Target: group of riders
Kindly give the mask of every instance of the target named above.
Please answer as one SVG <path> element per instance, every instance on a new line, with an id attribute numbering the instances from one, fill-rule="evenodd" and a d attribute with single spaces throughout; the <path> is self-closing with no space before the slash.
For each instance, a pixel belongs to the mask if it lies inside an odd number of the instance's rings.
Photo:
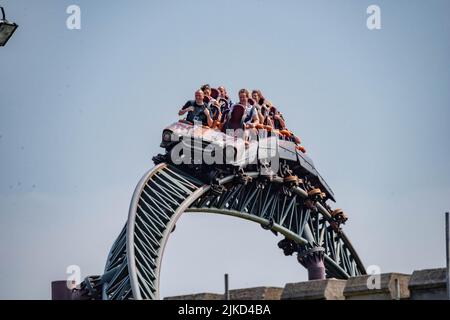
<path id="1" fill-rule="evenodd" d="M 250 93 L 247 89 L 242 89 L 238 91 L 239 103 L 233 103 L 228 94 L 224 86 L 220 86 L 216 89 L 205 83 L 200 89 L 195 92 L 195 99 L 187 101 L 179 111 L 180 116 L 188 113 L 185 120 L 191 123 L 200 123 L 204 126 L 224 132 L 241 129 L 245 131 L 265 130 L 277 133 L 284 138 L 295 142 L 300 143 L 299 139 L 292 134 L 287 128 L 283 116 L 271 102 L 264 97 L 260 90 L 254 90 Z"/>
<path id="2" fill-rule="evenodd" d="M 216 89 L 206 84 L 196 91 L 194 100 L 189 100 L 179 111 L 180 116 L 187 114 L 185 121 L 193 124 L 200 123 L 205 127 L 221 131 L 228 134 L 239 129 L 245 132 L 263 130 L 274 133 L 281 139 L 292 141 L 297 144 L 297 149 L 305 153 L 304 147 L 299 145 L 301 141 L 292 132 L 287 129 L 283 115 L 272 104 L 269 100 L 265 99 L 260 90 L 254 90 L 250 93 L 247 89 L 242 89 L 238 91 L 239 102 L 234 104 L 229 97 L 225 88 L 221 86 Z M 336 220 L 330 224 L 335 231 L 339 231 L 339 224 L 346 221 L 347 217 L 341 209 L 332 210 L 326 203 L 331 215 Z M 323 197 L 324 193 L 319 188 L 314 188 L 308 192 L 308 196 L 319 196 Z M 304 203 L 308 205 L 313 203 L 309 200 Z M 292 180 L 292 176 L 289 176 L 284 179 Z"/>

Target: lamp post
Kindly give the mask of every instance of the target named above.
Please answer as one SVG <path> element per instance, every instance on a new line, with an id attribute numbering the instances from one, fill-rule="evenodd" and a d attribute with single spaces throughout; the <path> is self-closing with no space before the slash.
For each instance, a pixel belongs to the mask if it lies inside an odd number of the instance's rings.
<path id="1" fill-rule="evenodd" d="M 9 22 L 10 21 L 6 20 L 4 9 L 3 7 L 0 7 L 2 15 L 2 17 L 0 20 L 0 46 L 4 46 L 6 44 L 17 28 L 19 26 L 15 23 Z"/>
<path id="2" fill-rule="evenodd" d="M 447 295 L 447 299 L 450 300 L 450 221 L 449 212 L 445 212 L 446 236 L 446 283 Z"/>
<path id="3" fill-rule="evenodd" d="M 225 285 L 225 289 L 224 300 L 230 300 L 229 283 L 229 275 L 227 274 L 224 275 Z"/>

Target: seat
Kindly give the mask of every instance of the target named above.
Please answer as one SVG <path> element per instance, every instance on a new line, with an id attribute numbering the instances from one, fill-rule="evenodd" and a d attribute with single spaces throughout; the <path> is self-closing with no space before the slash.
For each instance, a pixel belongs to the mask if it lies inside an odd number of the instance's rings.
<path id="1" fill-rule="evenodd" d="M 220 112 L 220 108 L 214 105 L 212 105 L 210 106 L 211 116 L 212 120 L 220 120 L 219 118 Z"/>
<path id="2" fill-rule="evenodd" d="M 240 104 L 238 104 L 234 105 L 234 106 L 225 129 L 231 129 L 235 130 L 240 129 L 244 129 L 243 121 L 243 117 L 245 113 L 245 107 Z"/>
<path id="3" fill-rule="evenodd" d="M 224 98 L 220 98 L 218 101 L 221 108 L 223 110 L 229 109 L 229 105 L 228 101 Z"/>
<path id="4" fill-rule="evenodd" d="M 269 112 L 274 115 L 277 113 L 277 108 L 273 106 L 271 108 L 270 106 Z"/>
<path id="5" fill-rule="evenodd" d="M 210 94 L 212 98 L 217 100 L 220 94 L 221 93 L 217 90 L 219 89 L 214 88 L 211 88 L 211 94 Z"/>

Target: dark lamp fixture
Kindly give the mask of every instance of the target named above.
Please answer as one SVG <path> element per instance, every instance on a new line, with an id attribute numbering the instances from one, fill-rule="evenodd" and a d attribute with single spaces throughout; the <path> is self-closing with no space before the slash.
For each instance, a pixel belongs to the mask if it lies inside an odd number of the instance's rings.
<path id="1" fill-rule="evenodd" d="M 0 7 L 2 13 L 2 17 L 0 20 L 0 46 L 4 46 L 6 44 L 17 28 L 19 26 L 15 23 L 9 22 L 5 17 L 4 7 Z"/>

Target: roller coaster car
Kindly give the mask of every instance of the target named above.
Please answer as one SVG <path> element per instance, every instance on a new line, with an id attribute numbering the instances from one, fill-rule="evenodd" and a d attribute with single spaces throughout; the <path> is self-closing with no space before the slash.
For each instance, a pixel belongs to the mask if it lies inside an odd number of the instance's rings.
<path id="1" fill-rule="evenodd" d="M 205 159 L 207 155 L 211 159 L 216 159 L 216 153 L 218 150 L 222 151 L 224 157 L 227 156 L 227 159 L 221 157 L 221 164 L 225 164 L 241 169 L 245 168 L 248 164 L 252 162 L 251 156 L 257 155 L 258 149 L 258 141 L 245 141 L 243 136 L 231 136 L 222 132 L 217 129 L 213 129 L 205 126 L 196 126 L 185 120 L 181 120 L 163 129 L 161 147 L 165 148 L 167 152 L 171 152 L 175 145 L 182 144 L 180 150 L 190 150 L 192 154 L 186 156 L 182 151 L 180 155 L 183 159 L 183 164 L 186 160 L 189 162 L 196 159 L 196 155 L 201 159 Z"/>
<path id="2" fill-rule="evenodd" d="M 321 190 L 323 190 L 321 196 L 324 200 L 329 199 L 335 202 L 334 195 L 331 189 L 316 169 L 311 158 L 307 155 L 302 147 L 298 145 L 281 132 L 266 130 L 270 128 L 258 126 L 256 130 L 264 130 L 266 134 L 259 136 L 255 139 L 247 140 L 244 136 L 237 134 L 233 136 L 225 133 L 217 129 L 213 129 L 205 126 L 195 126 L 191 123 L 185 120 L 181 120 L 163 129 L 161 147 L 165 148 L 169 154 L 175 146 L 182 142 L 184 150 L 191 150 L 204 158 L 204 154 L 209 154 L 210 158 L 215 159 L 216 150 L 220 150 L 228 158 L 224 162 L 226 167 L 232 167 L 235 171 L 240 169 L 245 171 L 247 167 L 256 165 L 260 170 L 274 159 L 276 159 L 289 165 L 295 175 L 301 178 L 305 177 Z M 231 121 L 231 125 L 228 129 L 241 129 L 243 124 Z M 269 142 L 263 143 L 262 139 L 275 139 L 279 143 L 274 144 Z M 238 113 L 239 108 L 235 105 L 232 113 L 230 119 L 233 119 L 234 113 Z M 188 160 L 196 158 L 191 155 Z M 271 147 L 276 144 L 276 148 Z M 183 158 L 187 155 L 181 155 Z M 233 157 L 229 157 L 230 153 Z"/>

